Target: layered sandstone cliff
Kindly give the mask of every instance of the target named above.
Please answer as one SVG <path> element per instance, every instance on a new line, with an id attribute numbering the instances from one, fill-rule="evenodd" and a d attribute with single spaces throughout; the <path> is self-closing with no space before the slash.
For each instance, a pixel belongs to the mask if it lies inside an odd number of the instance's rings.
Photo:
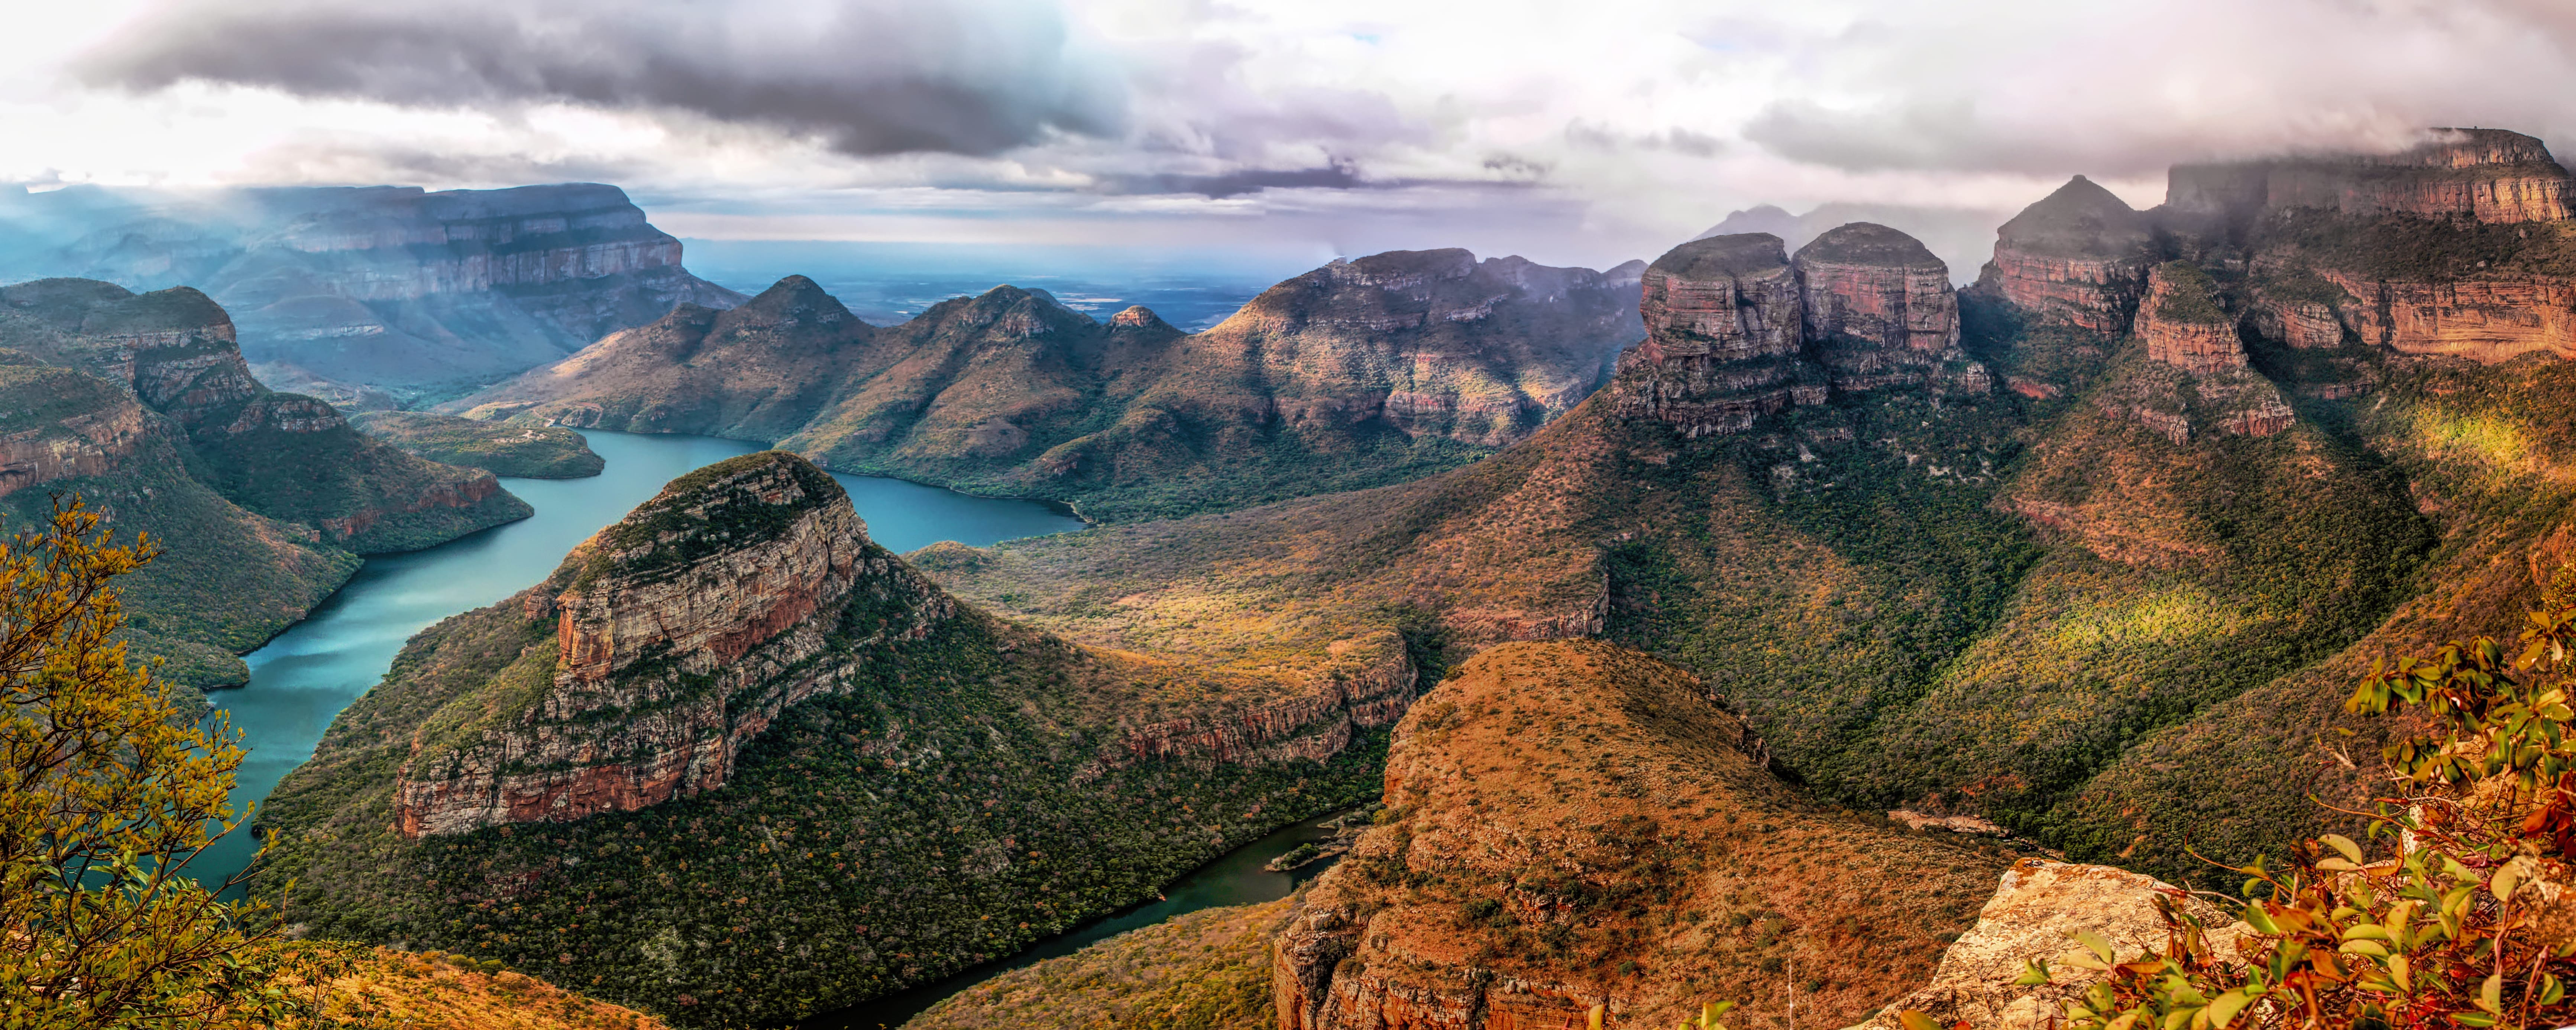
<path id="1" fill-rule="evenodd" d="M 1997 861 L 1951 842 L 1882 828 L 1812 805 L 1764 770 L 1760 739 L 1713 703 L 1693 676 L 1638 653 L 1592 641 L 1504 644 L 1485 651 L 1424 697 L 1399 726 L 1386 771 L 1386 818 L 1302 896 L 1273 948 L 1273 995 L 1283 1030 L 1433 1026 L 1487 1028 L 1581 1026 L 1591 1005 L 1605 1004 L 1614 1026 L 1665 1026 L 1721 996 L 1775 1012 L 1790 986 L 1772 969 L 1833 970 L 1797 991 L 1801 1019 L 1845 1026 L 1930 973 L 1945 932 L 1963 925 L 1953 915 L 1987 895 Z M 1789 860 L 1832 873 L 1795 873 Z"/>
<path id="2" fill-rule="evenodd" d="M 659 230 L 615 186 L 566 184 L 429 193 L 413 187 L 250 189 L 183 199 L 108 191 L 66 199 L 51 220 L 88 229 L 47 263 L 140 290 L 185 284 L 201 287 L 234 311 L 253 360 L 293 364 L 329 380 L 405 394 L 484 382 L 561 357 L 611 331 L 652 321 L 680 302 L 729 307 L 743 298 L 685 271 L 680 241 Z"/>
<path id="3" fill-rule="evenodd" d="M 420 460 L 356 433 L 330 404 L 308 397 L 270 391 L 252 375 L 237 343 L 236 328 L 224 308 L 196 289 L 178 287 L 139 295 L 110 283 L 80 279 L 51 279 L 0 287 L 0 345 L 120 384 L 167 424 L 197 460 L 196 471 L 208 485 L 251 512 L 320 529 L 327 541 L 362 552 L 409 550 L 527 515 L 529 509 L 485 473 Z"/>
<path id="4" fill-rule="evenodd" d="M 2423 144 L 2391 154 L 2325 155 L 2264 161 L 2175 166 L 2170 173 L 2167 205 L 2179 213 L 2221 215 L 2240 220 L 2288 209 L 2316 209 L 2363 217 L 2394 215 L 2500 223 L 2567 220 L 2570 216 L 2570 174 L 2537 138 L 2505 130 L 2440 128 Z"/>
<path id="5" fill-rule="evenodd" d="M 2188 262 L 2173 261 L 2157 266 L 2151 273 L 2149 289 L 2136 322 L 2136 333 L 2146 345 L 2149 358 L 2195 374 L 2247 367 L 2248 358 L 2236 331 L 2235 322 L 2220 305 L 2215 286 L 2205 272 Z"/>
<path id="6" fill-rule="evenodd" d="M 843 491 L 830 477 L 790 454 L 767 452 L 711 466 L 680 480 L 575 551 L 558 573 L 523 602 L 526 616 L 555 623 L 554 642 L 522 659 L 536 696 L 466 743 L 431 743 L 403 769 L 397 790 L 397 818 L 405 836 L 456 833 L 503 822 L 576 820 L 602 811 L 627 811 L 726 783 L 738 751 L 786 707 L 835 685 L 843 671 L 823 657 L 832 625 L 814 619 L 865 583 L 880 617 L 842 629 L 862 635 L 916 638 L 953 613 L 952 604 L 868 541 Z"/>
<path id="7" fill-rule="evenodd" d="M 1647 329 L 1645 341 L 1621 355 L 1616 400 L 1622 416 L 1665 422 L 1693 436 L 1748 431 L 1757 418 L 1800 404 L 1822 404 L 1829 388 L 1823 371 L 1803 358 L 1805 302 L 1796 273 L 1779 238 L 1766 234 L 1741 234 L 1690 241 L 1659 257 L 1643 274 L 1640 310 Z"/>
<path id="8" fill-rule="evenodd" d="M 1855 390 L 1924 383 L 1946 363 L 1963 361 L 1957 299 L 1945 265 L 1916 239 L 1896 230 L 1869 223 L 1852 223 L 1826 232 L 1798 252 L 1793 261 L 1801 282 L 1805 335 L 1830 373 L 1835 390 Z"/>
<path id="9" fill-rule="evenodd" d="M 2060 321 L 2090 332 L 2116 334 L 2126 331 L 2146 284 L 2151 234 L 2148 219 L 2107 190 L 2079 175 L 2044 199 L 2022 211 L 1999 229 L 1993 258 L 1981 271 L 1976 289 L 2042 320 Z"/>

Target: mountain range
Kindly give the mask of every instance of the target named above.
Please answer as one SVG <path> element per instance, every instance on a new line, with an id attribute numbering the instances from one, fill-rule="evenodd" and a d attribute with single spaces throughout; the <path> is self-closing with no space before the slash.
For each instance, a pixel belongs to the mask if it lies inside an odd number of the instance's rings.
<path id="1" fill-rule="evenodd" d="M 2002 223 L 1970 286 L 1916 237 L 1867 221 L 1812 233 L 1718 232 L 1606 273 L 1423 250 L 1341 261 L 1278 285 L 1209 331 L 1185 335 L 1138 307 L 1102 323 L 1016 286 L 946 302 L 899 326 L 870 326 L 801 277 L 728 308 L 692 303 L 445 404 L 453 418 L 387 419 L 383 435 L 426 451 L 478 421 L 534 442 L 546 427 L 717 434 L 779 445 L 681 477 L 515 596 L 424 630 L 271 798 L 257 875 L 323 936 L 489 956 L 688 1027 L 782 1021 L 931 981 L 1150 896 L 1175 874 L 1282 825 L 1371 801 L 1383 807 L 1346 857 L 1290 902 L 1109 942 L 934 1010 L 933 1025 L 995 1025 L 1051 975 L 1081 980 L 1068 1013 L 1201 1013 L 1208 1027 L 1575 1026 L 1597 1005 L 1622 1024 L 1665 1025 L 1730 996 L 1752 1027 L 1895 1025 L 1890 1003 L 2012 1025 L 2074 989 L 2015 983 L 2020 960 L 2074 928 L 2144 940 L 2148 898 L 2241 882 L 2224 868 L 2350 823 L 2368 795 L 2364 759 L 2392 730 L 2340 708 L 2373 661 L 2472 634 L 2503 634 L 2576 575 L 2571 179 L 2537 139 L 2498 130 L 2448 130 L 2407 152 L 2176 166 L 2163 205 L 2142 211 L 2080 176 Z M 226 440 L 321 425 L 360 468 L 442 469 L 347 429 L 326 405 L 256 386 L 202 294 L 47 280 L 4 292 L 24 360 L 31 467 L 93 476 L 160 439 L 182 481 L 325 559 L 366 536 L 433 533 L 278 487 Z M 893 554 L 875 544 L 826 467 L 1077 502 L 1100 526 L 1059 536 Z"/>

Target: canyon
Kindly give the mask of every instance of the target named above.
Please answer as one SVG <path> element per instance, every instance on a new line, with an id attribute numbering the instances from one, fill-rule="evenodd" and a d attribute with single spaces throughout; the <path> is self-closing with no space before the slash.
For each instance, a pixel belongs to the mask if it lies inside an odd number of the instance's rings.
<path id="1" fill-rule="evenodd" d="M 581 353 L 443 405 L 447 413 L 527 424 L 708 435 L 777 444 L 841 472 L 894 475 L 971 491 L 1069 501 L 1093 519 L 1135 519 L 1380 485 L 1455 466 L 1524 437 L 1580 400 L 1607 378 L 1617 351 L 1637 339 L 1638 265 L 1597 272 L 1445 250 L 1380 254 L 1337 263 L 1278 284 L 1208 331 L 1186 335 L 1139 307 L 1098 322 L 1041 292 L 1007 286 L 941 303 L 896 326 L 862 322 L 808 279 L 792 275 L 731 312 L 683 305 L 658 322 L 611 336 Z"/>
<path id="2" fill-rule="evenodd" d="M 4 395 L 17 416 L 0 450 L 0 506 L 21 522 L 48 515 L 56 497 L 79 497 L 127 540 L 144 533 L 166 542 L 164 554 L 128 590 L 133 612 L 127 632 L 140 653 L 168 660 L 164 675 L 190 690 L 241 682 L 247 671 L 237 657 L 302 616 L 354 571 L 358 554 L 414 549 L 523 516 L 529 511 L 489 474 L 423 461 L 359 435 L 323 401 L 267 390 L 248 369 L 227 312 L 202 293 L 182 287 L 141 294 L 95 280 L 48 279 L 0 287 L 0 345 L 10 356 Z"/>
<path id="3" fill-rule="evenodd" d="M 281 188 L 166 193 L 85 186 L 30 196 L 18 204 L 35 251 L 0 255 L 17 263 L 148 290 L 184 285 L 201 289 L 235 313 L 248 358 L 276 379 L 307 379 L 343 400 L 366 396 L 405 401 L 450 394 L 555 360 L 610 332 L 656 319 L 680 302 L 726 307 L 744 298 L 686 272 L 680 241 L 659 230 L 614 186 L 576 183 L 495 190 L 425 191 L 415 187 Z"/>

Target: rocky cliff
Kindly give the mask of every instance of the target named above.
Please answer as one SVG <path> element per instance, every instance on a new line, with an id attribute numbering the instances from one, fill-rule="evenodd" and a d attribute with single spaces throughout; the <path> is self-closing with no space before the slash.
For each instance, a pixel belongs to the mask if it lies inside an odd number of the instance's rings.
<path id="1" fill-rule="evenodd" d="M 699 433 L 774 442 L 832 467 L 1074 502 L 1092 517 L 1117 518 L 1254 504 L 1316 492 L 1378 485 L 1448 467 L 1520 438 L 1571 407 L 1603 381 L 1619 348 L 1637 339 L 1635 269 L 1562 269 L 1453 251 L 1391 252 L 1334 264 L 1277 285 L 1207 332 L 1185 335 L 1139 307 L 1100 323 L 1039 292 L 1010 287 L 940 303 L 900 326 L 868 326 L 803 277 L 790 277 L 727 316 L 692 307 L 447 406 L 470 417 L 642 431 Z"/>
<path id="2" fill-rule="evenodd" d="M 182 197 L 97 190 L 59 201 L 53 220 L 87 229 L 45 260 L 45 265 L 141 290 L 185 284 L 200 287 L 236 313 L 252 360 L 292 364 L 328 380 L 410 396 L 480 384 L 560 357 L 609 332 L 655 320 L 679 302 L 728 307 L 742 298 L 685 272 L 679 241 L 660 231 L 613 185 L 568 184 L 496 190 L 429 192 L 407 187 L 255 189 Z"/>
<path id="3" fill-rule="evenodd" d="M 2125 332 L 2146 285 L 2151 235 L 2149 220 L 2107 190 L 2079 175 L 2044 199 L 2023 210 L 1998 230 L 1993 258 L 1981 271 L 1975 290 L 2043 320 L 2059 321 L 2089 332 L 2116 334 Z"/>
<path id="4" fill-rule="evenodd" d="M 812 662 L 826 650 L 825 632 L 812 618 L 865 582 L 883 616 L 872 625 L 841 625 L 840 632 L 917 640 L 954 611 L 944 598 L 868 542 L 838 483 L 800 459 L 770 451 L 711 466 L 682 479 L 583 545 L 525 606 L 528 616 L 554 622 L 555 644 L 523 674 L 545 682 L 523 712 L 463 746 L 424 748 L 398 775 L 396 814 L 404 835 L 449 834 L 504 822 L 577 820 L 602 811 L 626 811 L 723 786 L 741 749 L 787 707 L 838 684 L 839 670 Z"/>
<path id="5" fill-rule="evenodd" d="M 1805 304 L 1797 273 L 1778 238 L 1764 233 L 1705 238 L 1681 245 L 1656 260 L 1645 272 L 1640 306 L 1647 333 L 1645 341 L 1621 356 L 1616 394 L 1622 415 L 1668 423 L 1690 436 L 1746 431 L 1758 417 L 1799 404 L 1822 404 L 1828 389 L 1825 374 L 1803 357 Z"/>
<path id="6" fill-rule="evenodd" d="M 180 287 L 140 295 L 96 280 L 52 279 L 0 287 L 0 344 L 122 384 L 180 434 L 196 462 L 198 477 L 240 506 L 265 516 L 316 528 L 328 542 L 363 553 L 417 549 L 529 514 L 526 505 L 500 488 L 491 475 L 421 460 L 354 432 L 331 406 L 312 398 L 269 391 L 250 374 L 226 311 L 198 290 Z"/>
<path id="7" fill-rule="evenodd" d="M 1295 820 L 1356 802 L 1372 789 L 1390 723 L 1413 696 L 1413 665 L 1396 633 L 1352 637 L 1300 661 L 1240 667 L 1085 646 L 994 617 L 952 597 L 872 542 L 831 477 L 793 454 L 766 451 L 694 472 L 578 548 L 545 582 L 501 603 L 447 620 L 412 640 L 383 683 L 342 713 L 311 761 L 284 780 L 263 815 L 273 846 L 259 872 L 311 890 L 317 930 L 538 963 L 690 1026 L 785 1020 L 936 979 L 1142 899 L 1190 868 Z M 461 923 L 451 913 L 486 900 L 508 916 Z M 757 948 L 699 949 L 716 940 L 758 942 Z"/>
<path id="8" fill-rule="evenodd" d="M 1385 776 L 1386 817 L 1303 895 L 1274 944 L 1273 988 L 1279 1026 L 1288 1030 L 1400 1026 L 1517 1027 L 1580 1025 L 1589 1006 L 1606 1004 L 1613 1025 L 1664 1026 L 1720 997 L 1742 999 L 1756 1026 L 1771 1027 L 1787 989 L 1797 989 L 1800 1019 L 1845 1026 L 1928 975 L 1949 932 L 1963 927 L 2000 862 L 1944 838 L 1908 833 L 1815 804 L 1765 771 L 1759 739 L 1713 703 L 1692 675 L 1606 643 L 1505 644 L 1480 654 L 1421 700 L 1398 728 Z M 1805 985 L 1793 987 L 1781 971 L 1793 963 Z"/>
<path id="9" fill-rule="evenodd" d="M 2167 206 L 2179 213 L 2219 215 L 2241 221 L 2288 209 L 2313 209 L 2363 217 L 2394 215 L 2504 223 L 2565 220 L 2570 217 L 2570 174 L 2537 138 L 2500 129 L 2436 128 L 2425 143 L 2391 154 L 2325 155 L 2268 161 L 2176 166 L 2170 173 Z"/>
<path id="10" fill-rule="evenodd" d="M 1801 283 L 1805 335 L 1838 390 L 1866 390 L 1883 386 L 1921 384 L 1934 377 L 1946 363 L 1963 362 L 1958 305 L 1946 265 L 1910 235 L 1872 223 L 1851 223 L 1826 232 L 1798 251 L 1793 261 Z"/>

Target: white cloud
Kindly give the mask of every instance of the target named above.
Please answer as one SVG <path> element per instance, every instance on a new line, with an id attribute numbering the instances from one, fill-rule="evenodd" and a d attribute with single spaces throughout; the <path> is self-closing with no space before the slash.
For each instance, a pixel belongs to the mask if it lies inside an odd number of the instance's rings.
<path id="1" fill-rule="evenodd" d="M 2011 210 L 2082 171 L 2143 205 L 2157 201 L 2167 162 L 2298 149 L 2399 146 L 2427 124 L 2487 124 L 2576 139 L 2559 99 L 2576 87 L 2576 16 L 2562 0 L 1976 0 L 1931 5 L 1900 0 L 1623 0 L 1389 4 L 1382 0 L 975 0 L 971 3 L 744 0 L 597 5 L 456 0 L 429 12 L 517 33 L 497 42 L 350 0 L 260 6 L 266 49 L 256 61 L 223 58 L 226 25 L 198 1 L 106 0 L 78 11 L 3 0 L 33 56 L 0 72 L 0 111 L 14 142 L 0 153 L 0 179 L 182 183 L 407 181 L 436 187 L 571 178 L 611 178 L 708 232 L 794 234 L 800 213 L 824 232 L 1009 233 L 1015 219 L 1037 235 L 1308 238 L 1423 247 L 1480 239 L 1479 248 L 1597 264 L 1656 252 L 1741 206 L 1845 201 Z M 372 65 L 303 61 L 278 41 L 373 31 Z M 963 89 L 968 106 L 905 108 L 919 81 Z M 463 61 L 463 85 L 418 73 Z"/>

